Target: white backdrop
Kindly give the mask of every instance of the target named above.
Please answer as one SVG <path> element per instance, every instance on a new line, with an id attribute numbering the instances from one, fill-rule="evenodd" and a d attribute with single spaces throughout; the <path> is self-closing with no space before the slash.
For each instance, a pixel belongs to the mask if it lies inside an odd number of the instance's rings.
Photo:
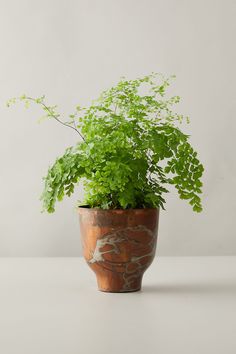
<path id="1" fill-rule="evenodd" d="M 36 106 L 27 111 L 19 105 L 9 110 L 3 104 L 10 97 L 26 93 L 35 96 L 46 94 L 49 103 L 58 103 L 63 113 L 71 113 L 77 103 L 87 104 L 103 90 L 116 83 L 122 75 L 133 78 L 155 71 L 178 76 L 172 89 L 183 98 L 180 107 L 182 112 L 192 117 L 188 131 L 193 135 L 191 140 L 206 168 L 204 179 L 204 211 L 201 215 L 192 213 L 191 208 L 174 193 L 167 197 L 167 211 L 161 213 L 158 254 L 163 255 L 217 255 L 236 254 L 235 214 L 236 210 L 235 163 L 235 72 L 236 4 L 234 0 L 98 0 L 40 0 L 0 0 L 0 152 L 1 156 L 0 177 L 0 256 L 75 256 L 81 254 L 78 219 L 74 207 L 78 195 L 59 204 L 55 215 L 40 214 L 41 205 L 38 199 L 42 189 L 42 177 L 56 157 L 63 153 L 64 149 L 76 142 L 77 135 L 51 121 L 39 125 L 36 121 L 42 114 Z"/>

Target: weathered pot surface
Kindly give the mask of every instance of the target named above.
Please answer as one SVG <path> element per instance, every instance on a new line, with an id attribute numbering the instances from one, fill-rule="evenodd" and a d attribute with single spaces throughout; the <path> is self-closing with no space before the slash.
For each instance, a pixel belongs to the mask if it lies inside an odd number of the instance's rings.
<path id="1" fill-rule="evenodd" d="M 159 215 L 159 209 L 131 209 L 123 210 L 119 209 L 113 210 L 104 210 L 95 208 L 79 207 L 80 226 L 84 257 L 89 265 L 96 274 L 99 290 L 109 292 L 130 292 L 140 290 L 144 271 L 149 267 L 152 262 L 155 255 Z"/>

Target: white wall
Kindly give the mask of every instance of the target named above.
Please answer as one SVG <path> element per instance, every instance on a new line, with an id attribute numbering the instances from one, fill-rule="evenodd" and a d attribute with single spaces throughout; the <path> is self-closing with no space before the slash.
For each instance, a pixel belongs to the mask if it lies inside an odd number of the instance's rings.
<path id="1" fill-rule="evenodd" d="M 86 104 L 102 90 L 115 83 L 123 75 L 132 78 L 155 71 L 178 76 L 173 88 L 183 99 L 180 107 L 183 113 L 190 115 L 192 124 L 188 128 L 192 136 L 192 141 L 206 167 L 204 193 L 204 212 L 200 215 L 192 213 L 191 208 L 174 193 L 168 196 L 167 211 L 161 213 L 158 254 L 163 255 L 213 255 L 236 254 L 235 214 L 236 210 L 235 163 L 235 61 L 236 0 L 99 0 L 40 0 L 0 0 L 0 162 L 0 256 L 75 256 L 81 253 L 78 221 L 74 207 L 77 195 L 59 205 L 54 215 L 40 214 L 41 205 L 38 199 L 42 189 L 42 177 L 56 156 L 60 155 L 66 147 L 75 143 L 77 138 L 73 131 L 67 130 L 53 122 L 46 122 L 40 125 L 35 122 L 42 113 L 35 107 L 27 111 L 19 105 L 9 110 L 3 104 L 10 97 L 24 93 L 35 96 L 46 94 L 49 103 L 58 103 L 62 111 L 70 113 L 77 103 Z"/>

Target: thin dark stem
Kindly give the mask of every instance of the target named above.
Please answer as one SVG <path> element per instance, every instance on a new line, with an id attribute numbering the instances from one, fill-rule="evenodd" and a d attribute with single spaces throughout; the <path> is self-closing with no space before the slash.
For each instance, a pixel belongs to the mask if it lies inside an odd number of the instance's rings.
<path id="1" fill-rule="evenodd" d="M 78 129 L 76 127 L 76 123 L 74 119 L 73 120 L 74 126 L 72 126 L 62 121 L 54 114 L 52 112 L 50 109 L 50 107 L 47 107 L 43 101 L 37 103 L 40 104 L 44 107 L 44 108 L 50 115 L 53 118 L 59 123 L 63 125 L 72 129 L 78 133 L 84 142 L 88 145 L 87 141 L 85 139 Z M 25 97 L 26 100 L 30 100 L 34 102 L 36 102 L 34 98 L 30 97 Z M 93 160 L 92 156 L 89 156 L 90 160 L 94 163 L 94 158 Z M 96 172 L 96 170 L 93 171 Z"/>
<path id="2" fill-rule="evenodd" d="M 40 103 L 44 108 L 44 109 L 48 111 L 51 117 L 55 119 L 55 120 L 61 124 L 74 130 L 78 133 L 83 140 L 84 142 L 85 140 L 85 139 L 80 132 L 76 127 L 75 120 L 74 122 L 74 126 L 72 126 L 60 120 L 56 115 L 52 114 L 52 113 L 48 107 L 46 106 L 44 102 L 40 102 Z M 26 97 L 26 99 L 36 102 L 35 101 L 32 97 Z"/>

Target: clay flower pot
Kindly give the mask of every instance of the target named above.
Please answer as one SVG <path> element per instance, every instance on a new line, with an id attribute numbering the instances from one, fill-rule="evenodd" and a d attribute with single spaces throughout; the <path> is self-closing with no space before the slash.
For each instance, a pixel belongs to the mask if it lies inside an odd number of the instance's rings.
<path id="1" fill-rule="evenodd" d="M 98 286 L 99 290 L 109 292 L 130 292 L 140 290 L 144 271 L 149 267 L 152 262 L 155 255 L 159 215 L 159 209 L 105 210 L 94 208 L 79 207 L 80 226 L 84 257 L 88 264 L 96 274 Z"/>

